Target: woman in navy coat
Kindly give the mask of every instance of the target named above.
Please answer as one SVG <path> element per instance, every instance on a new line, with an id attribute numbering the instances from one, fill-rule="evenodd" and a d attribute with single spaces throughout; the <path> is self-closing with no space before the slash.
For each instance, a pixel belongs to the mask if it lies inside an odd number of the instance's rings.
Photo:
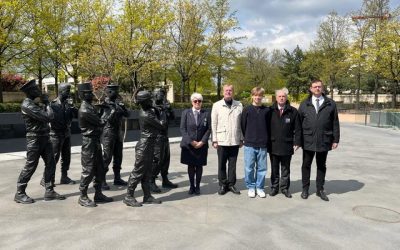
<path id="1" fill-rule="evenodd" d="M 203 99 L 202 95 L 198 93 L 193 93 L 191 96 L 192 107 L 183 111 L 181 118 L 180 129 L 182 137 L 181 145 L 181 163 L 188 165 L 188 171 L 190 186 L 189 194 L 193 194 L 200 195 L 200 184 L 203 170 L 203 166 L 207 165 L 208 147 L 208 142 L 211 131 L 211 117 L 209 112 L 201 108 Z"/>

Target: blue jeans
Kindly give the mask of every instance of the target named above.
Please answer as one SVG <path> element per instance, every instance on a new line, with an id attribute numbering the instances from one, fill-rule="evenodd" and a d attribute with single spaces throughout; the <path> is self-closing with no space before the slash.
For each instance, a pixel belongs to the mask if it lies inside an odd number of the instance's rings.
<path id="1" fill-rule="evenodd" d="M 245 172 L 245 181 L 247 189 L 264 189 L 265 179 L 266 174 L 267 170 L 267 148 L 254 147 L 250 147 L 244 146 L 244 150 Z"/>

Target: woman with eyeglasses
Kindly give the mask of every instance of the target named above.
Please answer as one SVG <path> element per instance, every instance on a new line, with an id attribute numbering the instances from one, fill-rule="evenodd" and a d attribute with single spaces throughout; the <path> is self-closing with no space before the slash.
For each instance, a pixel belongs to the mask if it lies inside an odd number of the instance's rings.
<path id="1" fill-rule="evenodd" d="M 187 109 L 182 112 L 180 127 L 182 138 L 180 145 L 181 147 L 181 163 L 187 165 L 188 165 L 188 172 L 190 184 L 189 195 L 195 194 L 200 195 L 200 184 L 203 170 L 203 166 L 207 165 L 208 147 L 208 142 L 211 131 L 211 117 L 209 112 L 201 108 L 203 99 L 202 95 L 198 93 L 193 93 L 191 96 L 192 108 Z"/>

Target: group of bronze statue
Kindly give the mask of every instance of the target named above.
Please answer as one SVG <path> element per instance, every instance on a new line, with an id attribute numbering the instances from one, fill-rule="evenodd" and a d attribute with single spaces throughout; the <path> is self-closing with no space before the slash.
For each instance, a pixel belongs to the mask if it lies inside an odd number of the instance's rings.
<path id="1" fill-rule="evenodd" d="M 130 206 L 142 206 L 134 197 L 136 186 L 141 182 L 144 194 L 143 203 L 161 203 L 152 196 L 151 192 L 161 192 L 155 181 L 160 172 L 162 177 L 162 187 L 167 188 L 175 188 L 179 186 L 168 181 L 168 173 L 170 153 L 168 135 L 168 119 L 173 119 L 173 113 L 165 97 L 165 90 L 160 88 L 154 90 L 153 94 L 147 91 L 140 91 L 137 95 L 136 99 L 141 108 L 139 115 L 139 120 L 141 131 L 141 137 L 136 146 L 136 157 L 135 166 L 127 182 L 122 179 L 120 174 L 123 155 L 123 143 L 124 139 L 123 118 L 130 114 L 119 98 L 119 86 L 111 84 L 106 86 L 106 98 L 101 105 L 92 105 L 94 96 L 92 86 L 90 82 L 77 85 L 81 104 L 79 110 L 73 106 L 70 97 L 71 86 L 67 84 L 60 84 L 58 97 L 49 103 L 48 96 L 42 94 L 36 83 L 33 79 L 20 88 L 27 95 L 21 106 L 22 115 L 26 125 L 27 155 L 26 163 L 18 178 L 17 189 L 14 200 L 18 203 L 26 204 L 33 203 L 33 199 L 26 194 L 26 188 L 37 167 L 40 157 L 44 160 L 45 167 L 41 185 L 45 187 L 44 200 L 62 200 L 66 198 L 55 191 L 55 175 L 57 162 L 61 157 L 61 175 L 60 184 L 76 184 L 68 176 L 71 154 L 71 124 L 74 117 L 78 118 L 82 136 L 81 160 L 82 172 L 79 188 L 81 194 L 78 201 L 80 205 L 87 207 L 95 207 L 97 202 L 110 202 L 114 200 L 103 194 L 102 190 L 111 189 L 105 180 L 109 165 L 113 160 L 114 186 L 128 186 L 124 203 Z M 95 191 L 93 202 L 88 196 L 88 189 L 92 180 Z M 40 96 L 40 104 L 34 101 Z"/>

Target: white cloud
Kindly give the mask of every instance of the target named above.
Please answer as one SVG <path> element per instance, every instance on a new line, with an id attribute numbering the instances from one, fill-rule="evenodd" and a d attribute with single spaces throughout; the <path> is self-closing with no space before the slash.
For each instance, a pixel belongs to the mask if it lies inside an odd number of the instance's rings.
<path id="1" fill-rule="evenodd" d="M 303 49 L 308 49 L 311 42 L 315 39 L 317 30 L 320 23 L 326 15 L 333 10 L 337 11 L 341 15 L 345 15 L 361 8 L 362 0 L 233 0 L 230 2 L 232 10 L 237 10 L 237 15 L 242 30 L 236 32 L 231 36 L 237 36 L 246 35 L 248 39 L 243 39 L 240 48 L 248 46 L 260 46 L 269 50 L 285 48 L 292 51 L 298 45 Z M 396 0 L 391 0 L 391 7 L 394 8 Z"/>

